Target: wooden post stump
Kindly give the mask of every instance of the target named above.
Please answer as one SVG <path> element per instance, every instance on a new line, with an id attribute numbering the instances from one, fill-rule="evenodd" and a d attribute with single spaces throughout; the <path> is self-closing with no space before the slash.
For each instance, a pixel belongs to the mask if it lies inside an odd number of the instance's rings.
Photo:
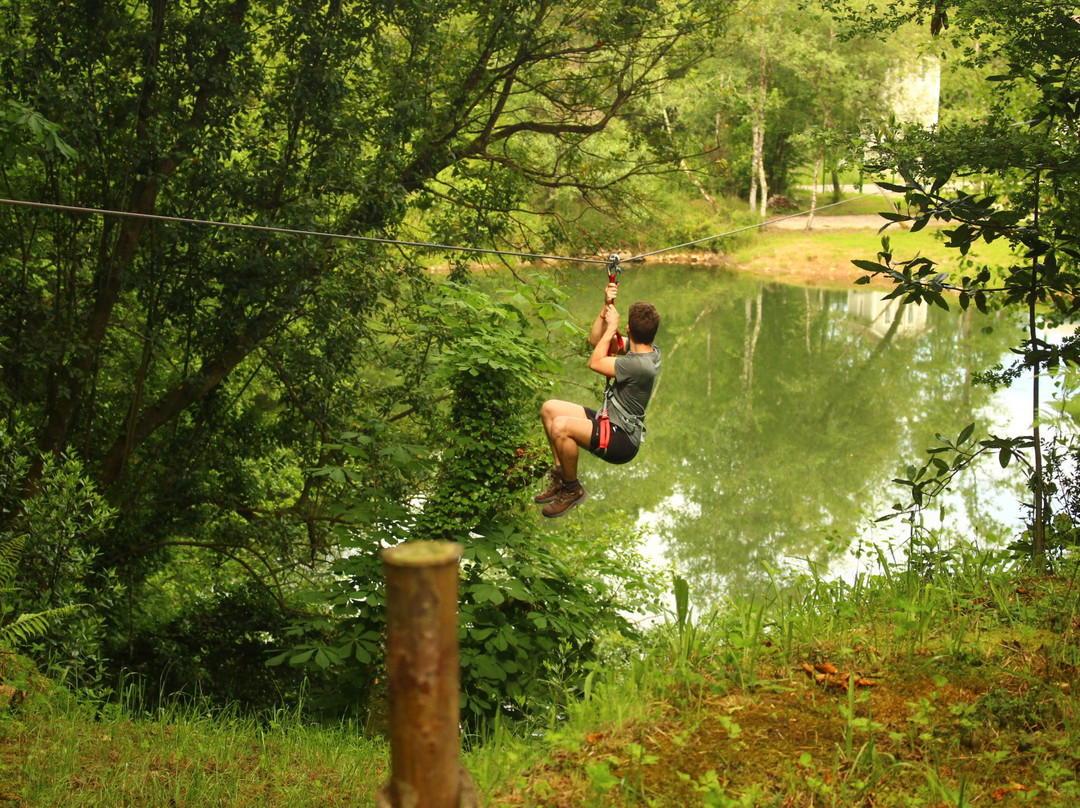
<path id="1" fill-rule="evenodd" d="M 376 808 L 472 808 L 477 805 L 475 790 L 467 772 L 460 765 L 459 695 L 460 675 L 457 631 L 458 566 L 462 550 L 461 544 L 441 541 L 415 541 L 382 551 L 386 588 L 387 634 L 387 662 L 391 756 L 391 779 L 376 795 Z"/>

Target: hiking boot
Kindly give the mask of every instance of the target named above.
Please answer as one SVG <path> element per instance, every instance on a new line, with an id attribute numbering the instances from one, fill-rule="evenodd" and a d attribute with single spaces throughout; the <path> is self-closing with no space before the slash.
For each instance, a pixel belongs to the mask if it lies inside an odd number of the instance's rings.
<path id="1" fill-rule="evenodd" d="M 552 467 L 549 474 L 551 483 L 547 489 L 534 497 L 535 504 L 545 504 L 554 500 L 562 488 L 563 478 L 561 469 L 557 467 Z"/>
<path id="2" fill-rule="evenodd" d="M 579 504 L 585 501 L 589 497 L 582 483 L 578 482 L 573 486 L 568 488 L 563 485 L 553 500 L 542 509 L 543 516 L 551 518 L 563 516 Z"/>

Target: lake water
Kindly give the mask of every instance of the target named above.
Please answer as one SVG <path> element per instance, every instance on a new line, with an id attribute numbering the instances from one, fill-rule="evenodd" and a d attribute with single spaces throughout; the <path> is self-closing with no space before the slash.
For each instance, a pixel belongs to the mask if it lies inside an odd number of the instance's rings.
<path id="1" fill-rule="evenodd" d="M 713 267 L 648 265 L 623 271 L 619 311 L 638 298 L 652 301 L 661 312 L 662 370 L 647 419 L 648 437 L 636 460 L 619 468 L 585 456 L 580 474 L 591 495 L 579 518 L 598 519 L 623 511 L 645 530 L 648 555 L 688 579 L 698 607 L 730 593 L 758 586 L 772 570 L 812 563 L 840 575 L 856 564 L 850 549 L 859 542 L 902 551 L 907 528 L 898 522 L 874 523 L 906 494 L 893 480 L 909 463 L 922 464 L 938 433 L 955 438 L 968 423 L 977 422 L 976 434 L 1016 435 L 1029 429 L 1031 404 L 1022 388 L 997 392 L 971 384 L 971 374 L 1008 360 L 1008 348 L 1023 339 L 1019 320 L 1003 314 L 984 315 L 882 302 L 887 289 L 858 286 L 830 289 L 784 285 Z M 1021 528 L 1023 487 L 1014 470 L 991 462 L 966 475 L 945 504 L 944 524 L 954 537 L 986 543 L 1008 540 Z M 587 328 L 602 301 L 603 269 L 568 272 L 563 280 L 578 320 Z M 576 358 L 553 394 L 595 406 L 603 383 Z"/>

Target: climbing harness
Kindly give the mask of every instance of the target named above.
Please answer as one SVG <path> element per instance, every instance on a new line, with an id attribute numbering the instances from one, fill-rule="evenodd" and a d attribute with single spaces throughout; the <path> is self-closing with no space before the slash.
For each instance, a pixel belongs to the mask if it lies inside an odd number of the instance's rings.
<path id="1" fill-rule="evenodd" d="M 609 408 L 614 410 L 621 416 L 623 423 L 629 427 L 626 431 L 632 438 L 635 433 L 641 434 L 638 443 L 644 442 L 645 430 L 643 416 L 629 413 L 614 397 L 614 388 L 609 378 L 609 383 L 605 387 L 602 408 L 597 415 L 597 421 L 599 425 L 598 445 L 596 454 L 602 457 L 608 448 L 613 428 L 609 414 Z"/>
<path id="2" fill-rule="evenodd" d="M 596 417 L 599 428 L 596 455 L 603 457 L 609 446 L 613 427 L 609 414 L 609 409 L 614 409 L 621 417 L 624 424 L 629 426 L 628 434 L 641 433 L 639 443 L 644 441 L 644 416 L 630 414 L 614 396 L 613 380 L 609 378 L 604 391 L 602 409 L 598 412 Z"/>

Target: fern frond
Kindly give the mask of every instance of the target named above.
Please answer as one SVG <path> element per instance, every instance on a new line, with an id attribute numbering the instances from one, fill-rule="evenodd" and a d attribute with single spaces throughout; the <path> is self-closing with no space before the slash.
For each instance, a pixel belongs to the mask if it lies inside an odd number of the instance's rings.
<path id="1" fill-rule="evenodd" d="M 73 604 L 32 614 L 25 614 L 21 615 L 8 625 L 0 626 L 0 648 L 13 649 L 16 645 L 45 634 L 50 624 L 55 620 L 72 613 L 81 608 L 81 604 Z"/>
<path id="2" fill-rule="evenodd" d="M 12 536 L 0 542 L 0 591 L 8 588 L 13 582 L 27 537 L 23 534 Z"/>

